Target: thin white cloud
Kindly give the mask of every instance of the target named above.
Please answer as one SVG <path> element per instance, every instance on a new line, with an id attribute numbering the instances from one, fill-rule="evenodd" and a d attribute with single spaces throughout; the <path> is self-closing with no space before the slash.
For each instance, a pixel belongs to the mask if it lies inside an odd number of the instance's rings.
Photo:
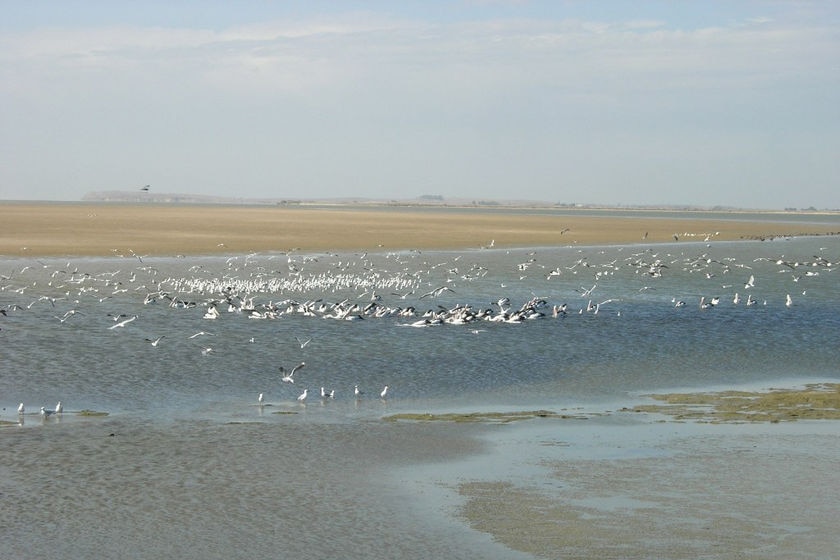
<path id="1" fill-rule="evenodd" d="M 83 120 L 92 132 L 90 152 L 113 149 L 96 144 L 96 132 L 108 137 L 130 127 L 129 148 L 141 154 L 151 149 L 150 134 L 171 152 L 183 151 L 187 141 L 211 162 L 217 177 L 234 177 L 237 160 L 269 158 L 272 149 L 283 150 L 287 162 L 282 174 L 255 166 L 253 184 L 290 179 L 326 193 L 340 182 L 341 174 L 316 163 L 328 152 L 338 168 L 355 166 L 356 188 L 370 190 L 345 194 L 394 196 L 394 177 L 425 160 L 428 176 L 420 183 L 474 192 L 503 191 L 524 169 L 535 171 L 532 198 L 550 198 L 552 172 L 603 188 L 601 198 L 610 196 L 610 177 L 648 176 L 639 160 L 686 152 L 685 174 L 696 173 L 698 164 L 759 145 L 760 136 L 782 126 L 796 138 L 824 137 L 831 110 L 821 106 L 824 91 L 838 91 L 838 29 L 828 24 L 757 19 L 726 26 L 681 29 L 658 19 L 611 21 L 504 19 L 445 23 L 356 14 L 342 17 L 271 21 L 216 30 L 129 26 L 83 29 L 46 29 L 5 34 L 0 41 L 0 110 L 33 131 L 49 119 L 54 131 L 75 129 Z M 161 147 L 159 166 L 170 170 L 178 166 Z M 798 120 L 779 113 L 786 104 L 798 105 Z M 596 162 L 605 153 L 613 153 L 614 171 Z M 18 173 L 32 182 L 45 171 L 28 169 Z M 5 144 L 14 132 L 7 128 L 0 136 Z M 679 165 L 662 166 L 679 174 Z M 20 156 L 27 142 L 17 142 Z M 634 149 L 620 151 L 629 141 Z M 141 116 L 129 121 L 129 111 Z"/>

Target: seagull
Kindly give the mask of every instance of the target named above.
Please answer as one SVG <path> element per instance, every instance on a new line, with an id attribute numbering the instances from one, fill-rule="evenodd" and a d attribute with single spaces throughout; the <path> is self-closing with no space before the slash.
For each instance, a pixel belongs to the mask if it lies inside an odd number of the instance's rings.
<path id="1" fill-rule="evenodd" d="M 202 355 L 206 356 L 212 354 L 214 351 L 212 347 L 206 347 L 201 350 Z"/>
<path id="2" fill-rule="evenodd" d="M 24 403 L 21 402 L 19 405 L 17 410 L 20 415 L 24 414 L 25 412 L 25 408 Z"/>
<path id="3" fill-rule="evenodd" d="M 133 316 L 109 327 L 109 330 L 112 330 L 116 328 L 120 328 L 133 321 L 137 319 L 137 315 L 133 315 Z"/>
<path id="4" fill-rule="evenodd" d="M 288 374 L 282 377 L 281 381 L 290 383 L 294 383 L 293 377 L 296 371 L 301 368 L 305 366 L 305 362 L 301 362 L 301 363 L 294 367 Z M 281 365 L 280 369 L 281 373 L 286 371 Z"/>
<path id="5" fill-rule="evenodd" d="M 359 388 L 358 385 L 355 385 L 354 388 L 354 394 L 357 398 L 364 394 Z"/>
<path id="6" fill-rule="evenodd" d="M 389 386 L 387 385 L 386 384 L 380 393 L 380 398 L 385 399 Z"/>
<path id="7" fill-rule="evenodd" d="M 153 347 L 157 347 L 160 342 L 164 337 L 165 339 L 165 335 L 163 335 L 156 338 L 157 339 L 152 339 L 146 338 L 145 340 L 150 343 Z"/>
<path id="8" fill-rule="evenodd" d="M 259 406 L 263 406 L 264 402 L 264 394 L 262 393 L 260 393 L 258 397 L 258 404 Z"/>
<path id="9" fill-rule="evenodd" d="M 310 338 L 304 341 L 303 341 L 298 337 L 296 336 L 295 338 L 300 346 L 301 350 L 302 349 L 313 339 Z"/>
<path id="10" fill-rule="evenodd" d="M 324 387 L 322 386 L 320 391 L 321 397 L 322 399 L 331 398 L 335 398 L 334 393 L 335 395 L 335 390 L 326 391 Z"/>
<path id="11" fill-rule="evenodd" d="M 55 408 L 55 412 L 56 414 L 60 414 L 63 413 L 63 407 L 61 401 L 58 401 L 58 402 Z"/>
<path id="12" fill-rule="evenodd" d="M 54 412 L 53 410 L 49 410 L 42 406 L 41 408 L 40 406 L 40 414 L 45 417 L 48 417 L 55 413 Z"/>
<path id="13" fill-rule="evenodd" d="M 454 293 L 456 292 L 450 288 L 446 286 L 442 286 L 421 295 L 419 299 L 423 299 L 426 297 L 436 297 L 445 291 L 448 291 Z"/>
<path id="14" fill-rule="evenodd" d="M 304 391 L 297 397 L 297 401 L 303 404 L 307 397 L 308 389 L 304 389 Z"/>
<path id="15" fill-rule="evenodd" d="M 786 301 L 785 305 L 788 307 L 792 306 L 793 302 L 791 297 L 790 294 L 786 294 Z"/>
<path id="16" fill-rule="evenodd" d="M 207 331 L 200 331 L 194 334 L 187 338 L 191 339 L 195 338 L 199 336 L 208 335 L 214 336 L 213 333 L 205 332 Z"/>

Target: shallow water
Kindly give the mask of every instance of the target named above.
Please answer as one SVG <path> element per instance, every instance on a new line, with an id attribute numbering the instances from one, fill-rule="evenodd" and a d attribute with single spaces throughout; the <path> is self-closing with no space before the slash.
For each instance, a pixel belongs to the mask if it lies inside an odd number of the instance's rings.
<path id="1" fill-rule="evenodd" d="M 604 412 L 637 403 L 643 393 L 749 385 L 757 388 L 839 378 L 835 348 L 840 337 L 840 290 L 835 263 L 840 261 L 840 239 L 820 237 L 754 242 L 422 252 L 367 254 L 265 254 L 191 258 L 5 259 L 0 262 L 1 283 L 0 419 L 16 424 L 0 431 L 9 458 L 0 468 L 0 492 L 12 506 L 2 513 L 2 555 L 70 550 L 71 556 L 114 555 L 129 550 L 134 557 L 223 557 L 286 552 L 328 558 L 353 550 L 356 557 L 391 558 L 425 556 L 510 558 L 513 553 L 450 516 L 429 514 L 434 506 L 414 501 L 420 488 L 403 469 L 420 464 L 447 479 L 447 464 L 469 452 L 480 457 L 488 442 L 472 437 L 484 427 L 382 423 L 381 417 L 392 413 L 547 409 Z M 463 305 L 499 312 L 498 299 L 505 297 L 514 311 L 533 298 L 544 300 L 544 317 L 513 324 L 486 321 L 415 328 L 420 313 Z M 328 306 L 344 300 L 364 306 L 416 308 L 418 317 L 385 316 L 346 322 L 292 310 L 296 301 Z M 277 318 L 252 319 L 247 312 L 228 311 L 226 299 L 252 301 L 258 310 L 277 303 Z M 288 369 L 305 360 L 294 384 L 280 382 L 280 365 Z M 66 413 L 43 419 L 36 411 L 62 400 Z M 210 301 L 218 302 L 219 319 L 203 319 Z M 83 417 L 73 413 L 84 409 L 107 412 L 108 417 Z M 319 399 L 320 386 L 336 390 L 335 399 Z M 566 303 L 567 315 L 552 318 L 552 306 Z M 716 306 L 701 310 L 700 299 L 721 298 Z M 296 400 L 304 387 L 310 390 L 305 405 Z M 15 412 L 20 401 L 28 408 L 21 418 Z M 257 394 L 264 393 L 267 406 L 257 407 Z M 143 302 L 149 293 L 158 293 L 155 304 Z M 526 438 L 520 456 L 535 444 Z M 354 384 L 366 393 L 354 399 Z M 377 397 L 387 383 L 388 399 Z"/>

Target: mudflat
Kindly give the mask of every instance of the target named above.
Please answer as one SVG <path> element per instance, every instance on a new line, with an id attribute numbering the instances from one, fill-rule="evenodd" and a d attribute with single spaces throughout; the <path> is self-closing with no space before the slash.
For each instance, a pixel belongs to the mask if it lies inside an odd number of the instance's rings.
<path id="1" fill-rule="evenodd" d="M 757 221 L 749 213 L 732 215 L 731 219 L 702 219 L 687 211 L 684 217 L 640 217 L 636 215 L 594 216 L 571 212 L 557 215 L 525 210 L 488 211 L 403 207 L 361 208 L 357 207 L 315 208 L 309 207 L 76 203 L 34 203 L 0 202 L 0 256 L 103 256 L 132 253 L 159 256 L 278 251 L 442 249 L 500 247 L 555 246 L 671 242 L 676 240 L 709 241 L 774 238 L 779 236 L 835 234 L 836 226 Z"/>

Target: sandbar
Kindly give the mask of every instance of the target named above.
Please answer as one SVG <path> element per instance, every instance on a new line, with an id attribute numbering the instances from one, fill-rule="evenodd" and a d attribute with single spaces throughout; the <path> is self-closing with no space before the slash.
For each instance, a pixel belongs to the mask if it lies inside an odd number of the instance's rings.
<path id="1" fill-rule="evenodd" d="M 589 245 L 699 241 L 720 241 L 810 235 L 837 235 L 837 224 L 807 224 L 779 221 L 770 222 L 753 219 L 749 214 L 733 215 L 732 219 L 703 219 L 686 212 L 685 218 L 625 216 L 595 216 L 571 212 L 560 214 L 523 210 L 485 211 L 425 208 L 307 207 L 151 204 L 0 202 L 0 256 L 77 256 L 148 255 L 161 256 L 248 253 L 253 252 L 411 250 Z"/>

